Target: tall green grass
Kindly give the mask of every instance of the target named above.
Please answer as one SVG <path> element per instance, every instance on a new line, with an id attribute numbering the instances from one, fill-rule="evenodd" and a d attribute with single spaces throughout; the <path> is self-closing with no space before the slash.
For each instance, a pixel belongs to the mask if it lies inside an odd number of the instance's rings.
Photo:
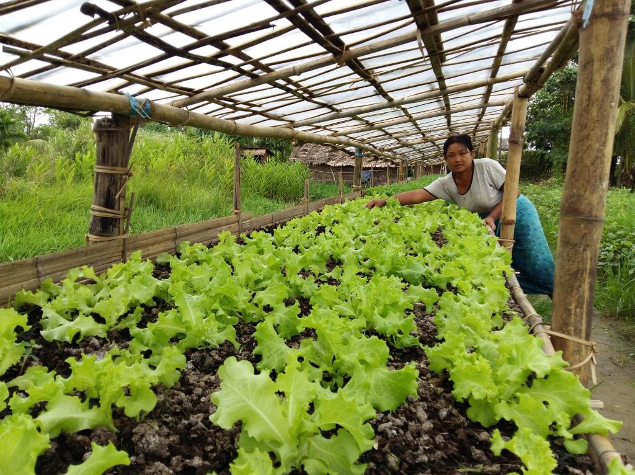
<path id="1" fill-rule="evenodd" d="M 606 215 L 599 252 L 595 298 L 596 309 L 605 315 L 614 318 L 621 323 L 623 333 L 635 338 L 635 196 L 626 189 L 609 189 L 606 204 Z M 538 211 L 550 248 L 556 257 L 560 201 L 562 196 L 563 184 L 562 180 L 552 179 L 537 184 L 521 183 L 521 192 L 533 201 Z M 532 298 L 538 312 L 549 317 L 551 312 L 550 302 Z"/>
<path id="2" fill-rule="evenodd" d="M 92 198 L 95 144 L 90 122 L 84 122 L 76 131 L 54 130 L 47 141 L 34 141 L 12 146 L 0 153 L 0 262 L 17 260 L 84 245 L 88 227 L 90 206 Z M 135 207 L 131 221 L 131 233 L 136 234 L 152 230 L 232 214 L 234 147 L 232 140 L 221 134 L 199 135 L 177 132 L 167 134 L 140 130 L 130 160 L 134 175 L 129 182 L 127 194 L 135 193 Z M 294 205 L 304 196 L 304 180 L 311 175 L 304 164 L 271 161 L 261 165 L 248 158 L 241 161 L 241 185 L 243 210 L 254 215 L 265 214 Z"/>

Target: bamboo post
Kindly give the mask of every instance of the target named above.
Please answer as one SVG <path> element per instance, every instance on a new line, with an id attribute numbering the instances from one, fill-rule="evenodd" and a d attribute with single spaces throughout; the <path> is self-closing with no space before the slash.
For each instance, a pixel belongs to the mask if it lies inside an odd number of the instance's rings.
<path id="1" fill-rule="evenodd" d="M 630 2 L 623 0 L 595 0 L 589 24 L 580 28 L 580 52 L 575 104 L 566 177 L 560 211 L 555 280 L 553 318 L 553 331 L 585 340 L 590 340 L 598 252 L 605 213 L 605 206 L 620 84 L 624 47 Z M 566 339 L 554 338 L 556 350 L 562 350 L 564 359 L 575 365 L 584 361 L 589 355 L 589 348 Z M 574 370 L 584 385 L 588 382 L 590 364 L 585 364 Z"/>
<path id="2" fill-rule="evenodd" d="M 402 182 L 403 180 L 403 171 L 404 167 L 403 162 L 400 162 L 398 172 L 398 182 Z"/>
<path id="3" fill-rule="evenodd" d="M 518 186 L 520 171 L 520 165 L 524 140 L 524 133 L 528 99 L 518 96 L 518 88 L 516 88 L 513 101 L 511 126 L 510 131 L 508 156 L 506 168 L 506 175 L 504 189 L 503 204 L 501 222 L 500 240 L 501 245 L 511 252 L 513 247 L 516 216 L 516 208 L 518 193 Z"/>
<path id="4" fill-rule="evenodd" d="M 96 137 L 96 158 L 94 188 L 87 241 L 89 245 L 95 243 L 111 240 L 124 235 L 125 225 L 125 185 L 129 174 L 127 153 L 129 145 L 130 125 L 130 118 L 122 115 L 115 115 L 99 119 L 94 126 L 94 130 Z"/>
<path id="5" fill-rule="evenodd" d="M 491 130 L 490 136 L 488 142 L 488 152 L 487 156 L 492 159 L 496 159 L 498 155 L 499 141 L 498 143 L 499 133 L 499 128 L 494 126 Z"/>
<path id="6" fill-rule="evenodd" d="M 338 178 L 338 192 L 341 204 L 343 201 L 343 174 L 342 167 L 340 167 Z"/>
<path id="7" fill-rule="evenodd" d="M 390 185 L 391 179 L 391 171 L 392 167 L 388 166 L 387 168 L 386 179 L 386 184 L 389 185 Z"/>
<path id="8" fill-rule="evenodd" d="M 305 207 L 305 214 L 308 214 L 308 206 L 310 198 L 310 180 L 306 178 L 304 186 L 304 195 L 303 200 Z"/>
<path id="9" fill-rule="evenodd" d="M 501 154 L 502 152 L 500 146 L 502 144 L 503 136 L 502 126 L 498 128 L 500 129 L 500 131 L 499 135 L 497 151 L 497 155 L 496 160 L 500 162 L 501 158 Z"/>
<path id="10" fill-rule="evenodd" d="M 242 223 L 241 200 L 241 171 L 240 162 L 241 152 L 241 148 L 239 143 L 235 143 L 234 171 L 234 175 L 233 202 L 233 214 L 238 215 L 238 219 L 239 235 L 242 231 Z"/>
<path id="11" fill-rule="evenodd" d="M 361 194 L 362 185 L 361 187 L 362 163 L 362 154 L 361 150 L 357 149 L 355 151 L 355 161 L 352 186 L 353 192 L 358 192 Z"/>
<path id="12" fill-rule="evenodd" d="M 374 185 L 374 167 L 375 166 L 371 167 L 371 173 L 370 186 L 373 187 Z"/>

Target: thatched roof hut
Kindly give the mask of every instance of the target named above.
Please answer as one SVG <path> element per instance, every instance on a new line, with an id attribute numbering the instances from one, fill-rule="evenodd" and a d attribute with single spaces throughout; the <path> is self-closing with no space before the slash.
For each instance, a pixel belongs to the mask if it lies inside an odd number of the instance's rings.
<path id="1" fill-rule="evenodd" d="M 296 146 L 290 156 L 290 161 L 299 161 L 312 168 L 320 166 L 337 167 L 354 167 L 355 160 L 353 156 L 344 150 L 324 145 L 307 143 Z M 364 160 L 363 168 L 398 168 L 398 164 L 385 160 L 378 159 L 372 161 Z"/>

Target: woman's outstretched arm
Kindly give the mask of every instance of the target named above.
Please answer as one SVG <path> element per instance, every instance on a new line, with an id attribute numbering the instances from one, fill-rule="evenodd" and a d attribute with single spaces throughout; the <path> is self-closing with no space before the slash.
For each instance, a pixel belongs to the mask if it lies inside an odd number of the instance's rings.
<path id="1" fill-rule="evenodd" d="M 392 197 L 397 199 L 401 205 L 411 205 L 436 200 L 436 197 L 424 189 L 418 189 L 397 194 Z M 386 204 L 387 199 L 377 199 L 369 201 L 366 205 L 367 208 L 382 207 Z"/>

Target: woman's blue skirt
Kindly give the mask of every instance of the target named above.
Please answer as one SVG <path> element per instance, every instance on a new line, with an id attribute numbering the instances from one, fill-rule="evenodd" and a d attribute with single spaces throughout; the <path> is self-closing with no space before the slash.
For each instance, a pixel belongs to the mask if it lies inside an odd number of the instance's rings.
<path id="1" fill-rule="evenodd" d="M 555 272 L 555 263 L 549 247 L 535 206 L 527 197 L 520 195 L 517 200 L 516 221 L 514 235 L 514 243 L 512 251 L 512 266 L 517 273 L 517 278 L 521 287 L 526 294 L 544 294 L 552 296 Z M 500 219 L 497 224 L 496 235 L 500 236 Z"/>

